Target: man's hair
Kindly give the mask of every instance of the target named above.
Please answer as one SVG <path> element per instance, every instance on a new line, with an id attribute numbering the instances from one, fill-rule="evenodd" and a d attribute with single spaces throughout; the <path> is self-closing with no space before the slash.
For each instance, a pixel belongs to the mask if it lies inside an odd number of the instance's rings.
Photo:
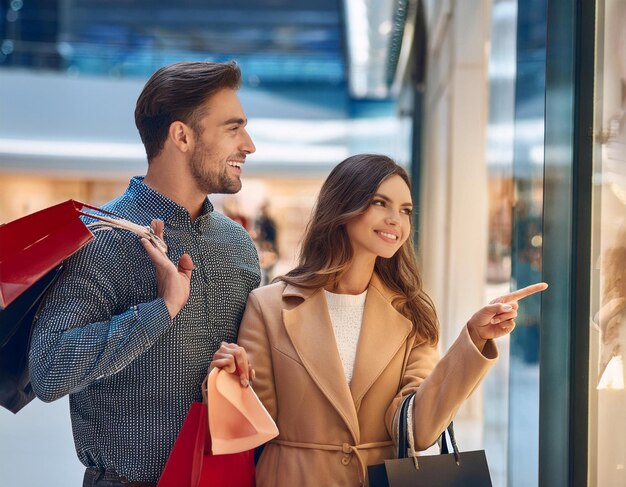
<path id="1" fill-rule="evenodd" d="M 198 122 L 203 115 L 202 104 L 211 96 L 221 89 L 238 89 L 241 82 L 240 70 L 235 61 L 224 63 L 200 62 L 181 62 L 162 67 L 150 77 L 137 101 L 135 112 L 135 122 L 146 151 L 148 162 L 161 153 L 167 138 L 170 125 L 177 120 L 190 126 L 194 131 L 199 132 Z"/>

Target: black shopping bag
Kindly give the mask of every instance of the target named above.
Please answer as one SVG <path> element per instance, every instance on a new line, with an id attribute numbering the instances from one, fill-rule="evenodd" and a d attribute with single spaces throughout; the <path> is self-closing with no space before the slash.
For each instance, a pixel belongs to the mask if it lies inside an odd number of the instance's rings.
<path id="1" fill-rule="evenodd" d="M 464 452 L 459 452 L 454 436 L 453 423 L 447 429 L 454 452 L 449 453 L 445 432 L 441 436 L 441 455 L 409 457 L 407 446 L 409 442 L 407 417 L 411 395 L 403 401 L 399 414 L 398 459 L 384 460 L 384 463 L 368 466 L 369 487 L 417 487 L 422 486 L 453 487 L 492 487 L 489 471 L 484 450 Z"/>
<path id="2" fill-rule="evenodd" d="M 62 268 L 58 266 L 41 278 L 12 302 L 9 306 L 0 310 L 0 406 L 16 413 L 36 397 L 30 383 L 28 368 L 28 354 L 33 320 L 40 303 L 46 291 L 54 281 Z"/>
<path id="3" fill-rule="evenodd" d="M 409 458 L 386 460 L 384 464 L 377 465 L 374 474 L 372 474 L 372 467 L 368 467 L 369 473 L 369 487 L 414 487 L 418 486 L 457 487 L 491 487 L 492 485 L 484 450 L 479 450 L 459 453 L 459 461 L 457 465 L 454 454 L 448 454 L 421 456 L 418 459 L 419 470 L 415 466 L 413 460 Z"/>

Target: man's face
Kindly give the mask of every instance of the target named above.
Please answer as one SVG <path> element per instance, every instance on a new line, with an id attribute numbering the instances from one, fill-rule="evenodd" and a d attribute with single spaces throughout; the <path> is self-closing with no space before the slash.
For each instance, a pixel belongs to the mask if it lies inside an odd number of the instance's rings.
<path id="1" fill-rule="evenodd" d="M 217 193 L 237 193 L 241 188 L 241 171 L 247 155 L 253 153 L 256 149 L 245 128 L 247 121 L 242 107 L 235 90 L 231 89 L 222 89 L 210 97 L 204 104 L 204 114 L 198 122 L 194 137 L 195 142 L 190 161 L 190 170 L 197 187 L 206 194 Z"/>

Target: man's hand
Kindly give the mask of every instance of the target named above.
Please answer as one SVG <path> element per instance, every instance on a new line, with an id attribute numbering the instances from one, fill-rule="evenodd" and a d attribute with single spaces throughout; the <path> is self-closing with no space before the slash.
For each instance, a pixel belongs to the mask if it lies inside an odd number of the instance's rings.
<path id="1" fill-rule="evenodd" d="M 171 318 L 175 317 L 186 303 L 188 299 L 190 291 L 190 283 L 192 271 L 194 267 L 191 257 L 186 253 L 182 255 L 178 263 L 178 268 L 173 264 L 168 257 L 148 240 L 142 237 L 141 242 L 153 263 L 155 267 L 157 280 L 158 295 L 163 298 Z M 151 226 L 156 235 L 163 239 L 164 224 L 162 220 L 153 220 Z"/>

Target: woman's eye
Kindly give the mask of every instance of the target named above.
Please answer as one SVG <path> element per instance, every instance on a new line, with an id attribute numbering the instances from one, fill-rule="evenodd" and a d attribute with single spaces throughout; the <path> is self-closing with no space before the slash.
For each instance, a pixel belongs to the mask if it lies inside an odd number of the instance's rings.
<path id="1" fill-rule="evenodd" d="M 386 203 L 382 200 L 374 200 L 373 202 L 372 200 L 372 205 L 380 206 L 384 206 L 385 204 Z"/>
<path id="2" fill-rule="evenodd" d="M 412 215 L 413 210 L 410 208 L 406 208 L 402 210 L 403 213 L 407 215 Z"/>

